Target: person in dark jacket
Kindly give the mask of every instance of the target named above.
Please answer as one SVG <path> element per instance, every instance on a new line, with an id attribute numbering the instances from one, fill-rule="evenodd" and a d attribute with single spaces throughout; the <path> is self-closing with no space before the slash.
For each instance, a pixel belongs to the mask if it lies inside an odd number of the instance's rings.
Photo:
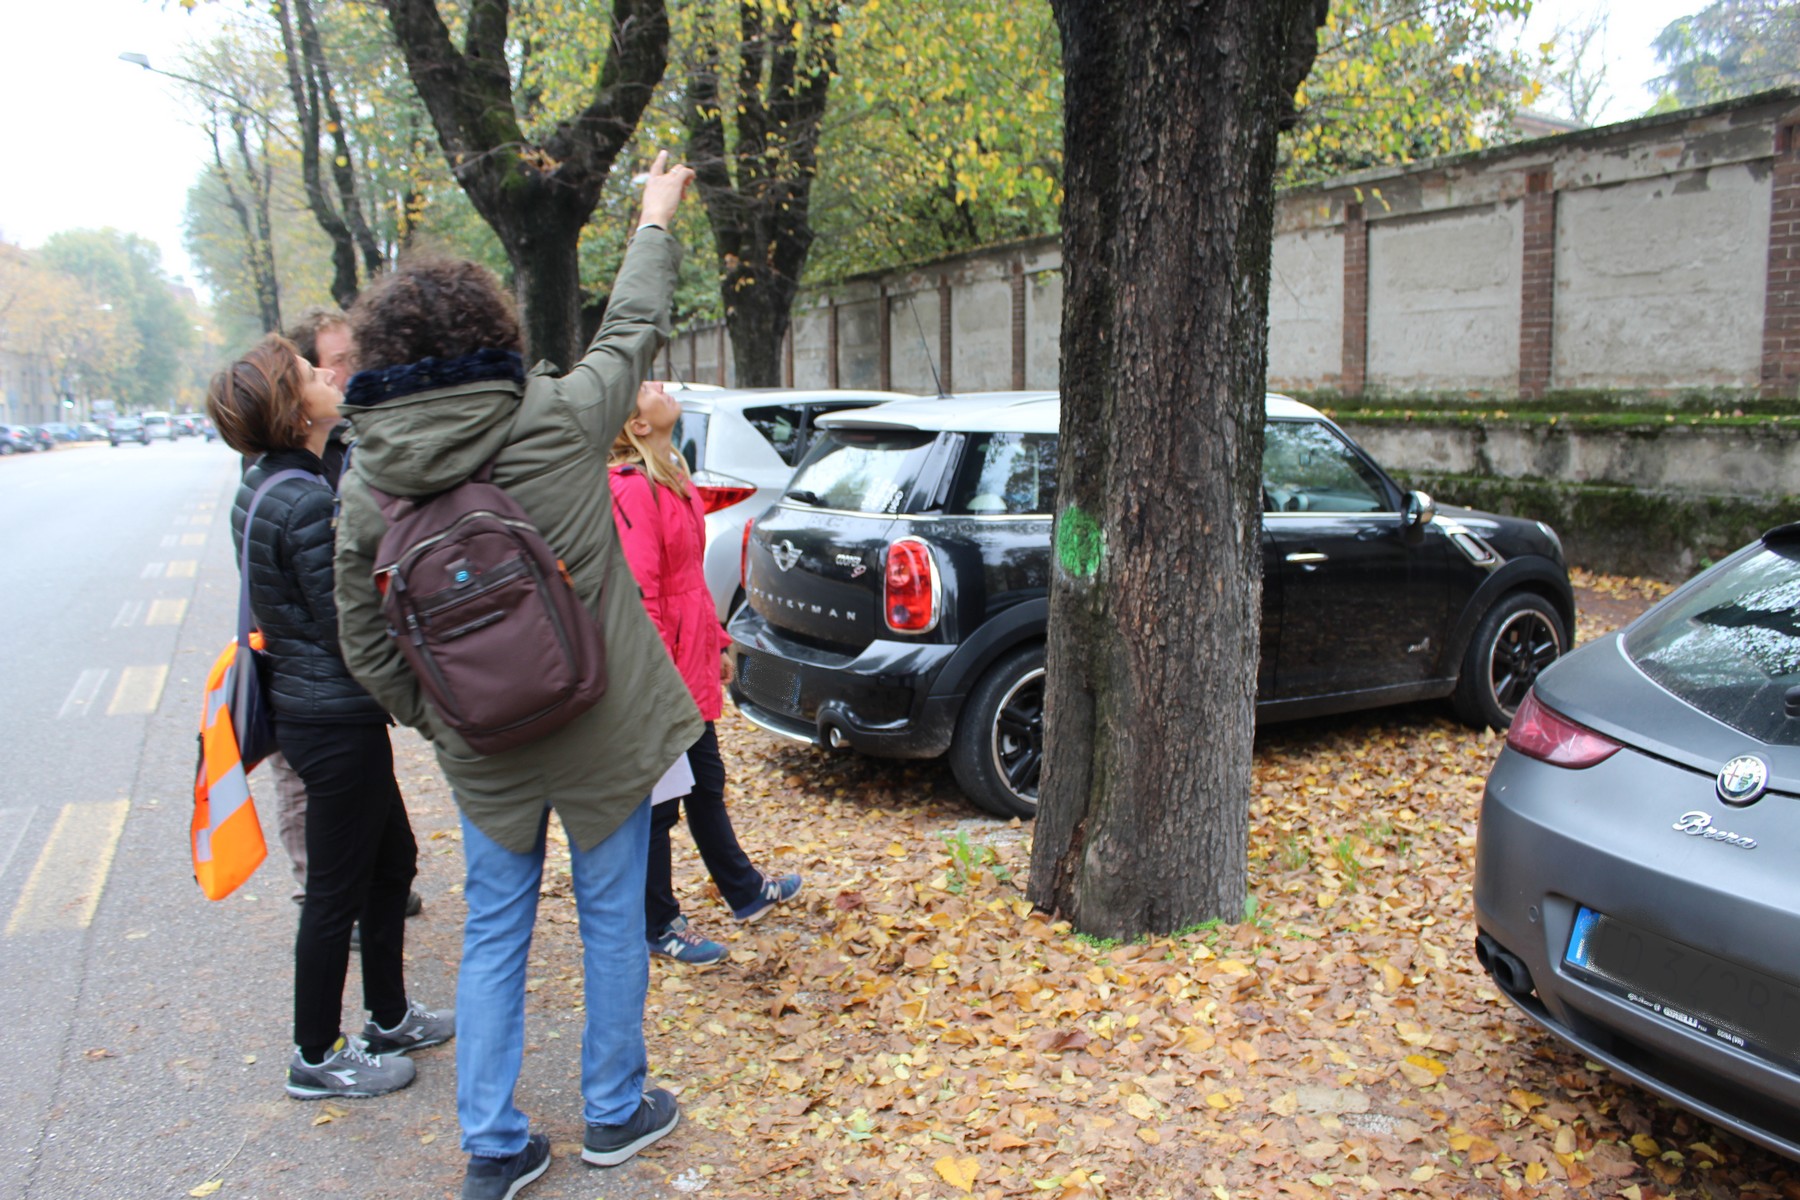
<path id="1" fill-rule="evenodd" d="M 355 350 L 349 315 L 334 307 L 317 305 L 305 308 L 284 333 L 307 362 L 330 373 L 335 383 L 341 386 L 353 373 Z M 305 836 L 306 798 L 304 783 L 278 752 L 265 761 L 276 790 L 276 821 L 280 839 L 288 856 L 296 885 L 292 896 L 296 903 L 304 903 L 306 883 L 306 859 Z M 321 457 L 326 480 L 335 490 L 348 458 L 348 425 L 341 420 L 330 429 Z M 422 912 L 423 900 L 415 890 L 409 893 L 405 913 L 410 918 Z M 353 926 L 351 950 L 360 949 L 358 927 Z M 247 472 L 255 463 L 255 456 L 244 455 L 244 467 Z"/>
<path id="2" fill-rule="evenodd" d="M 228 446 L 260 458 L 242 479 L 232 514 L 233 536 L 241 554 L 247 539 L 250 605 L 265 642 L 268 696 L 279 748 L 303 781 L 307 795 L 307 885 L 295 947 L 294 1051 L 285 1087 L 294 1098 L 368 1097 L 396 1090 L 412 1082 L 415 1069 L 406 1052 L 445 1041 L 454 1034 L 454 1014 L 433 1012 L 408 999 L 403 972 L 404 912 L 416 866 L 417 848 L 394 772 L 387 713 L 351 676 L 339 654 L 333 564 L 336 499 L 322 457 L 342 399 L 329 370 L 312 367 L 285 338 L 271 335 L 211 380 L 207 400 L 209 414 Z M 360 918 L 365 1005 L 371 1015 L 359 1039 L 346 1039 L 339 1026 L 352 924 Z M 284 469 L 311 476 L 281 480 L 264 494 L 248 529 L 248 508 L 262 482 Z"/>

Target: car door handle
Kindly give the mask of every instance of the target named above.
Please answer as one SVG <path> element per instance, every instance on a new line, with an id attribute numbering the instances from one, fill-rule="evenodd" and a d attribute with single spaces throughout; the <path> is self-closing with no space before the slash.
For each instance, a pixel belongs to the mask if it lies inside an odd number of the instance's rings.
<path id="1" fill-rule="evenodd" d="M 1287 555 L 1285 561 L 1289 563 L 1302 564 L 1315 564 L 1324 562 L 1329 559 L 1326 554 L 1318 552 L 1296 552 Z"/>

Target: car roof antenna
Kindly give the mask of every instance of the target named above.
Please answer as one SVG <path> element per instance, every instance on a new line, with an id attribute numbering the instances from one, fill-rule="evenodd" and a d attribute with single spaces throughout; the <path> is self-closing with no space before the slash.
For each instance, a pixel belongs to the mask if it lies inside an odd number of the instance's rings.
<path id="1" fill-rule="evenodd" d="M 942 398 L 947 395 L 942 385 L 936 365 L 927 342 L 910 293 L 906 297 L 908 307 L 912 314 L 921 344 L 921 349 L 926 359 L 932 375 L 937 397 Z"/>

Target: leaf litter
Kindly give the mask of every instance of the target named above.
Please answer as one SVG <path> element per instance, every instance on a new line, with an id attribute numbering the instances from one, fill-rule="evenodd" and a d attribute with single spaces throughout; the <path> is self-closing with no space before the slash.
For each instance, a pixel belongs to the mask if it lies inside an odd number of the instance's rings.
<path id="1" fill-rule="evenodd" d="M 685 834 L 675 836 L 675 875 L 685 914 L 731 952 L 727 964 L 701 973 L 655 959 L 646 1013 L 653 1081 L 679 1092 L 684 1130 L 644 1156 L 678 1188 L 716 1196 L 1285 1198 L 1440 1197 L 1800 1200 L 1800 1168 L 1611 1076 L 1513 1011 L 1474 961 L 1471 880 L 1480 791 L 1502 739 L 1459 726 L 1438 706 L 1424 705 L 1264 730 L 1257 743 L 1251 792 L 1251 911 L 1246 920 L 1121 945 L 1082 937 L 1025 901 L 1031 826 L 973 817 L 942 765 L 831 756 L 773 741 L 729 711 L 720 724 L 733 824 L 758 867 L 805 873 L 802 895 L 753 926 L 733 923 Z M 579 954 L 564 849 L 553 842 L 532 969 L 534 1007 L 580 1020 Z M 1582 574 L 1582 640 L 1599 635 L 1668 588 L 1656 582 Z"/>

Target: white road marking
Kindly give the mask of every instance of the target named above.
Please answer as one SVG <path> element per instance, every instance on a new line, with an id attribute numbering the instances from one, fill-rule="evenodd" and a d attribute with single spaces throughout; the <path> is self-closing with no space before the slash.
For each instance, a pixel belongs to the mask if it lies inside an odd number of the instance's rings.
<path id="1" fill-rule="evenodd" d="M 166 564 L 161 562 L 147 563 L 141 572 L 140 579 L 155 579 L 162 578 L 166 569 Z"/>
<path id="2" fill-rule="evenodd" d="M 204 545 L 207 537 L 207 533 L 189 533 L 180 535 L 179 541 L 181 545 L 188 546 L 199 546 Z"/>
<path id="3" fill-rule="evenodd" d="M 161 536 L 160 544 L 162 548 L 172 548 L 178 545 L 180 540 L 180 535 L 171 534 Z"/>
<path id="4" fill-rule="evenodd" d="M 63 807 L 8 922 L 5 932 L 8 937 L 21 933 L 85 929 L 91 924 L 118 848 L 130 803 L 121 800 L 96 804 L 68 804 Z"/>
<path id="5" fill-rule="evenodd" d="M 122 628 L 129 627 L 137 623 L 142 615 L 145 604 L 141 601 L 126 601 L 122 605 L 112 624 L 114 628 Z"/>
<path id="6" fill-rule="evenodd" d="M 58 713 L 59 718 L 74 716 L 87 716 L 108 674 L 106 669 L 91 668 L 82 672 Z"/>
<path id="7" fill-rule="evenodd" d="M 0 809 L 0 878 L 4 878 L 6 872 L 36 809 L 32 808 Z"/>

